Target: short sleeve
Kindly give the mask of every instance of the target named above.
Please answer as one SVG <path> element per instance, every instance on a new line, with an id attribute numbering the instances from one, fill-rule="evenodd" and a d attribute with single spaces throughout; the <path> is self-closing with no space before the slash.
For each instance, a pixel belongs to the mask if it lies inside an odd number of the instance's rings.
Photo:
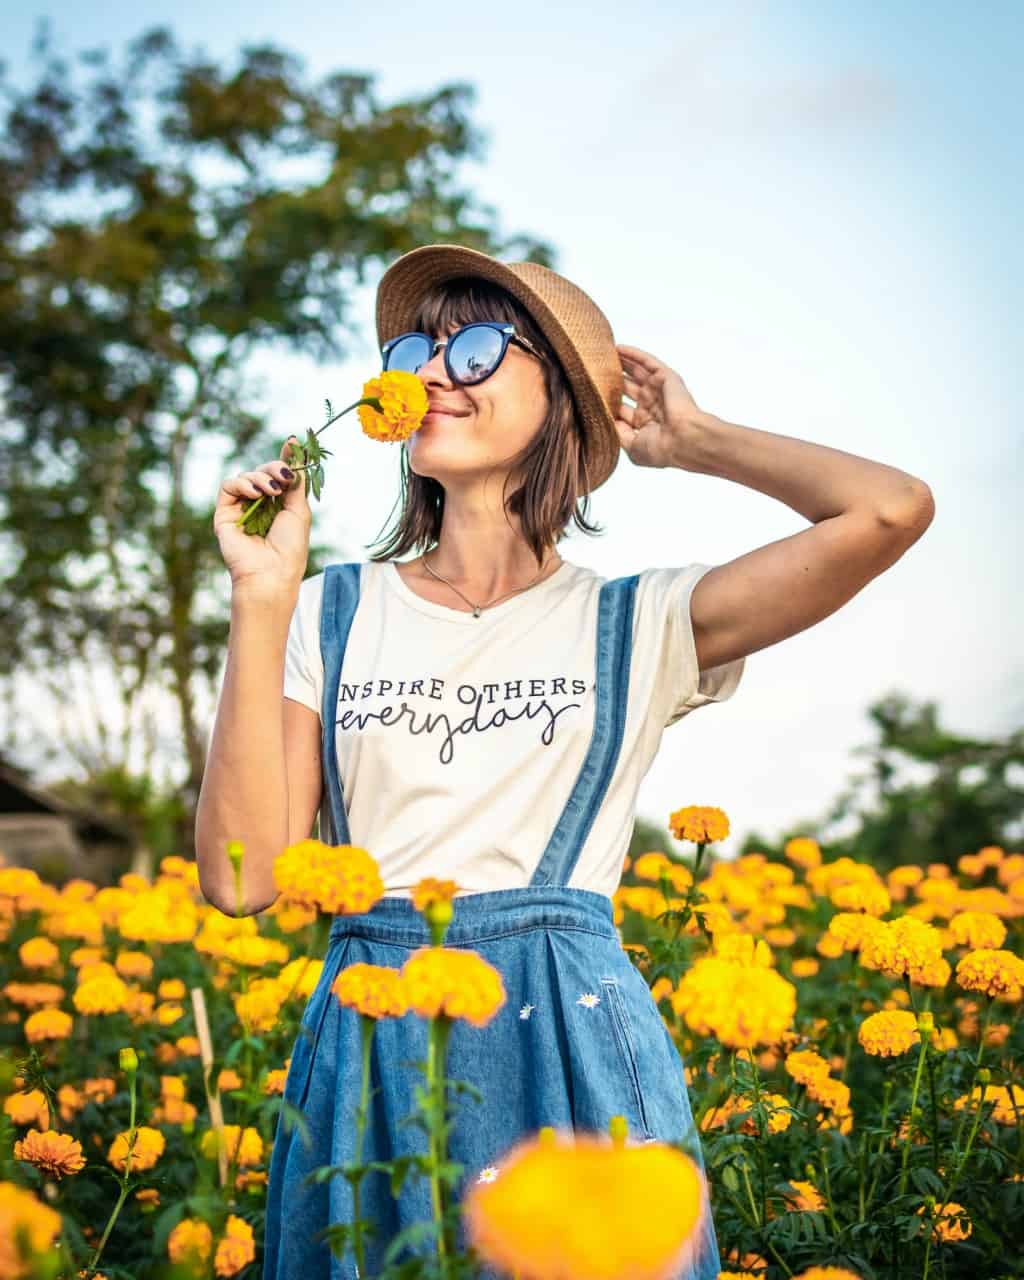
<path id="1" fill-rule="evenodd" d="M 290 622 L 286 645 L 283 696 L 306 705 L 320 715 L 322 700 L 323 669 L 319 643 L 319 618 L 322 587 L 322 573 L 302 581 L 299 597 Z"/>
<path id="2" fill-rule="evenodd" d="M 699 671 L 690 608 L 693 588 L 714 565 L 692 564 L 684 567 L 651 569 L 640 572 L 634 608 L 633 651 L 631 662 L 637 666 L 636 683 L 648 691 L 650 711 L 665 728 L 699 707 L 731 698 L 738 686 L 745 666 L 745 657 Z"/>

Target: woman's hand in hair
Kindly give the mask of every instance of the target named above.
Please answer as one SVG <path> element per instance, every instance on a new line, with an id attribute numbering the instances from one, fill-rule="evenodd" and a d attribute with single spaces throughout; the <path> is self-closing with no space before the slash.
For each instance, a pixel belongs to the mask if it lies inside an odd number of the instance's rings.
<path id="1" fill-rule="evenodd" d="M 692 452 L 699 434 L 702 414 L 680 375 L 653 355 L 638 348 L 617 344 L 624 372 L 624 398 L 615 423 L 623 449 L 635 465 L 660 468 L 675 466 L 686 468 L 688 449 Z"/>

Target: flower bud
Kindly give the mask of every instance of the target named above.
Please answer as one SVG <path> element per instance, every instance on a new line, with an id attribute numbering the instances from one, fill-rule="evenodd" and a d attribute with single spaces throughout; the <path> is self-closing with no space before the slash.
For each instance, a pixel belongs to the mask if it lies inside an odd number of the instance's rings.
<path id="1" fill-rule="evenodd" d="M 918 1030 L 922 1036 L 931 1036 L 935 1030 L 934 1015 L 929 1011 L 922 1011 L 918 1016 L 917 1022 Z"/>
<path id="2" fill-rule="evenodd" d="M 619 1148 L 623 1147 L 628 1137 L 628 1123 L 625 1117 L 621 1115 L 613 1115 L 610 1119 L 608 1127 L 608 1131 L 613 1145 Z"/>
<path id="3" fill-rule="evenodd" d="M 138 1068 L 139 1062 L 138 1055 L 133 1047 L 125 1047 L 120 1049 L 119 1054 L 119 1068 L 130 1076 L 135 1074 Z"/>
<path id="4" fill-rule="evenodd" d="M 988 1085 L 991 1080 L 991 1072 L 989 1068 L 980 1068 L 977 1073 L 977 1079 L 978 1083 L 984 1086 Z"/>
<path id="5" fill-rule="evenodd" d="M 233 866 L 237 868 L 241 864 L 244 854 L 244 846 L 243 842 L 236 840 L 230 840 L 227 844 L 227 855 Z"/>
<path id="6" fill-rule="evenodd" d="M 542 1147 L 554 1147 L 556 1138 L 554 1127 L 550 1126 L 544 1126 L 539 1131 L 537 1137 L 538 1144 Z"/>

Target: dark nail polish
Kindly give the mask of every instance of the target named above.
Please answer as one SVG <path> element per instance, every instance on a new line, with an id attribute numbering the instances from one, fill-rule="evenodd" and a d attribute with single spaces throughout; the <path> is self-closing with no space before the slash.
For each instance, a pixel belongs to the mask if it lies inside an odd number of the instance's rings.
<path id="1" fill-rule="evenodd" d="M 280 491 L 282 487 L 280 483 L 275 479 L 272 478 L 268 481 L 273 489 Z"/>
<path id="2" fill-rule="evenodd" d="M 281 473 L 283 477 L 290 480 L 294 477 L 294 473 L 291 469 L 286 466 L 281 466 Z"/>

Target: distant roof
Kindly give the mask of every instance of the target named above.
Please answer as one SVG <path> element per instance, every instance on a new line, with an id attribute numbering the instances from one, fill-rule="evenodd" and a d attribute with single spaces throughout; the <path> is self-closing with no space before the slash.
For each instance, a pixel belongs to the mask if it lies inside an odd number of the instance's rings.
<path id="1" fill-rule="evenodd" d="M 106 837 L 134 846 L 137 842 L 136 833 L 127 823 L 95 810 L 91 811 L 68 803 L 57 796 L 28 782 L 28 774 L 0 754 L 0 816 L 7 814 L 52 814 L 66 817 L 73 823 L 78 834 L 88 837 Z"/>

